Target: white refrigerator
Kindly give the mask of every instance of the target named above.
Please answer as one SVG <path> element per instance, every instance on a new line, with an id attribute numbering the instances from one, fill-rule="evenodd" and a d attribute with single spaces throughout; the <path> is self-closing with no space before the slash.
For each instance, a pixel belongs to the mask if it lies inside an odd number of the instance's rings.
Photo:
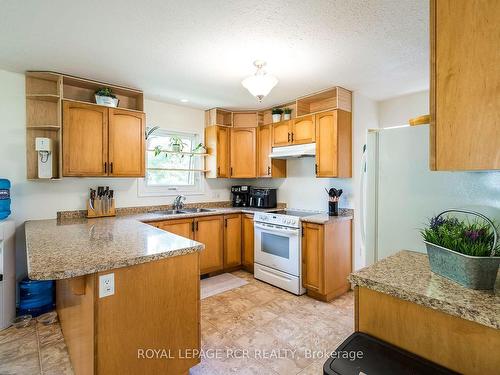
<path id="1" fill-rule="evenodd" d="M 422 252 L 426 251 L 419 231 L 427 223 L 429 218 L 448 208 L 465 208 L 479 211 L 500 223 L 500 171 L 480 172 L 434 172 L 429 170 L 429 125 L 413 127 L 406 126 L 368 131 L 366 148 L 362 165 L 361 203 L 361 231 L 365 254 L 365 263 L 368 265 L 404 249 Z"/>

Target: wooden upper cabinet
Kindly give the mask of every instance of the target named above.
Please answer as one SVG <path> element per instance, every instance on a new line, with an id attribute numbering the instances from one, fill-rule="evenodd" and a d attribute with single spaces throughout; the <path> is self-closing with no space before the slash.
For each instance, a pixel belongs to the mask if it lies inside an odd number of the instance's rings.
<path id="1" fill-rule="evenodd" d="M 299 118 L 297 118 L 292 121 L 291 136 L 291 144 L 298 144 L 313 143 L 316 141 L 315 128 L 315 119 L 314 115 L 310 115 Z"/>
<path id="2" fill-rule="evenodd" d="M 242 230 L 241 214 L 235 214 L 233 215 L 228 215 L 224 216 L 224 268 L 228 268 L 240 266 L 242 261 L 242 254 L 241 247 L 242 243 L 241 228 Z"/>
<path id="3" fill-rule="evenodd" d="M 233 178 L 254 178 L 257 176 L 256 165 L 257 154 L 256 139 L 256 128 L 231 128 L 230 155 L 230 176 Z"/>
<path id="4" fill-rule="evenodd" d="M 352 177 L 352 136 L 351 113 L 341 110 L 336 110 L 329 112 L 317 113 L 315 122 L 316 126 L 316 173 L 317 177 Z"/>
<path id="5" fill-rule="evenodd" d="M 120 177 L 125 176 L 130 177 L 134 176 L 139 177 L 143 177 L 145 173 L 145 140 L 144 136 L 145 130 L 145 116 L 143 113 L 109 108 L 109 175 Z"/>
<path id="6" fill-rule="evenodd" d="M 291 139 L 291 121 L 281 121 L 283 122 L 276 123 L 272 125 L 272 146 L 275 147 L 285 146 L 290 145 Z"/>
<path id="7" fill-rule="evenodd" d="M 319 293 L 324 293 L 324 287 L 324 226 L 319 224 L 309 223 L 304 223 L 302 228 L 303 232 L 302 247 L 302 266 L 303 284 L 304 288 L 315 291 Z"/>
<path id="8" fill-rule="evenodd" d="M 254 227 L 253 214 L 243 214 L 242 217 L 242 263 L 244 267 L 247 271 L 253 272 L 254 266 Z"/>
<path id="9" fill-rule="evenodd" d="M 229 176 L 230 128 L 216 125 L 205 128 L 205 143 L 208 149 L 207 151 L 209 155 L 206 158 L 206 167 L 208 171 L 206 174 L 206 178 L 228 178 Z"/>
<path id="10" fill-rule="evenodd" d="M 205 248 L 200 254 L 200 274 L 204 274 L 221 270 L 223 269 L 223 252 L 224 240 L 223 235 L 224 231 L 223 222 L 223 216 L 207 216 L 194 219 L 195 233 L 194 238 L 195 240 L 204 244 Z"/>
<path id="11" fill-rule="evenodd" d="M 99 106 L 80 103 L 63 101 L 63 143 L 62 147 L 63 157 L 63 176 L 106 176 L 108 172 L 108 108 Z"/>
<path id="12" fill-rule="evenodd" d="M 500 0 L 431 0 L 431 94 L 430 103 L 431 121 L 430 125 L 431 139 L 430 165 L 432 170 L 500 170 L 500 55 L 499 51 L 500 41 L 499 23 L 500 17 Z"/>
<path id="13" fill-rule="evenodd" d="M 257 131 L 257 145 L 258 149 L 257 166 L 257 177 L 276 178 L 282 178 L 286 177 L 286 160 L 278 159 L 272 159 L 268 156 L 272 151 L 272 125 L 265 125 L 259 127 Z"/>

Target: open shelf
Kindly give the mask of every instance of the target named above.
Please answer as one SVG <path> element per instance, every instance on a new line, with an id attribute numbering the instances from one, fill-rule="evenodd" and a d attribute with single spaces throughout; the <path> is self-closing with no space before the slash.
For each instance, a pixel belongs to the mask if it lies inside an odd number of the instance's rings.
<path id="1" fill-rule="evenodd" d="M 170 154 L 185 155 L 198 156 L 205 157 L 209 155 L 210 154 L 205 153 L 189 152 L 184 152 L 166 151 L 162 151 L 164 150 L 160 151 L 163 153 Z M 156 150 L 152 149 L 148 149 L 147 151 L 148 151 L 152 152 Z"/>
<path id="2" fill-rule="evenodd" d="M 103 87 L 109 87 L 119 100 L 118 108 L 138 111 L 143 112 L 143 95 L 142 91 L 137 90 L 95 81 L 64 75 L 62 79 L 62 84 L 63 100 L 73 100 L 78 102 L 82 102 L 90 104 L 95 104 L 95 91 Z"/>
<path id="3" fill-rule="evenodd" d="M 98 104 L 91 102 L 84 101 L 80 100 L 68 99 L 63 99 L 63 101 L 69 102 L 80 103 L 88 105 L 96 106 L 101 107 L 109 108 L 126 109 L 127 111 L 136 112 L 142 113 L 143 111 L 142 110 L 138 110 L 120 107 L 121 106 L 116 107 L 106 106 Z"/>
<path id="4" fill-rule="evenodd" d="M 60 100 L 60 96 L 55 94 L 30 94 L 26 95 L 27 100 L 28 99 L 38 100 L 52 102 L 57 102 Z"/>
<path id="5" fill-rule="evenodd" d="M 56 130 L 60 129 L 60 126 L 58 125 L 27 125 L 27 129 L 36 130 Z"/>
<path id="6" fill-rule="evenodd" d="M 298 117 L 316 113 L 336 109 L 340 109 L 351 112 L 351 92 L 340 87 L 334 87 L 334 88 L 326 90 L 296 99 L 296 116 Z"/>
<path id="7" fill-rule="evenodd" d="M 186 169 L 168 168 L 148 168 L 148 170 L 159 171 L 182 171 L 201 172 L 208 172 L 211 170 L 205 169 Z"/>
<path id="8" fill-rule="evenodd" d="M 225 110 L 218 108 L 215 108 L 205 111 L 205 127 L 216 125 L 231 127 L 233 126 L 233 112 Z"/>

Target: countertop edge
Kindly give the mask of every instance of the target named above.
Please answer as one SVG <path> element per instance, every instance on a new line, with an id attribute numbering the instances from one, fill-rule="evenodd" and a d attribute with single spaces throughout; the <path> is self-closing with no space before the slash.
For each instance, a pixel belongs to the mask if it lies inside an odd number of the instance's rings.
<path id="1" fill-rule="evenodd" d="M 443 301 L 420 294 L 406 292 L 406 291 L 397 287 L 368 279 L 359 275 L 351 274 L 348 278 L 350 282 L 356 286 L 364 287 L 382 293 L 438 311 L 479 324 L 495 329 L 500 329 L 500 322 L 492 322 L 488 317 L 482 316 L 480 311 L 464 306 L 459 306 L 444 302 Z"/>
<path id="2" fill-rule="evenodd" d="M 28 264 L 28 277 L 33 280 L 59 280 L 90 275 L 100 272 L 104 272 L 126 267 L 147 263 L 158 260 L 166 259 L 168 258 L 190 254 L 204 250 L 205 246 L 200 243 L 200 244 L 190 247 L 181 248 L 157 254 L 116 261 L 101 264 L 90 269 L 82 269 L 66 271 L 51 271 L 50 276 L 41 272 L 32 272 Z"/>

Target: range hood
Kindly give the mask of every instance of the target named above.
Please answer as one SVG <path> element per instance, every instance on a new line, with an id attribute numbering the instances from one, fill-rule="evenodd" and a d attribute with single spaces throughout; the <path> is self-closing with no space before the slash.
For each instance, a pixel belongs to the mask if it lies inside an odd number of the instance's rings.
<path id="1" fill-rule="evenodd" d="M 272 152 L 269 156 L 270 158 L 281 159 L 285 159 L 305 157 L 314 157 L 316 152 L 316 143 L 310 143 L 306 144 L 294 145 L 290 146 L 276 147 L 272 148 Z"/>

